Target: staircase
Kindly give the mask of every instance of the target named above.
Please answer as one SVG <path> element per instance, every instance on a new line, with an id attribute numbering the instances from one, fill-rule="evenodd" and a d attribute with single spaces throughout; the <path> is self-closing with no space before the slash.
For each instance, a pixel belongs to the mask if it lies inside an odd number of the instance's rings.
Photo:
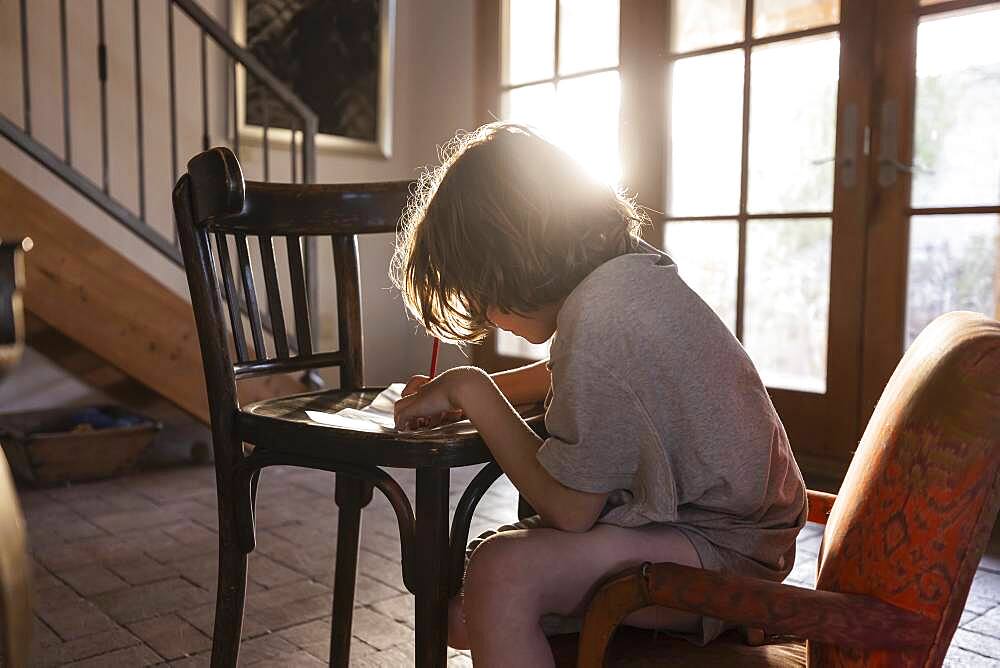
<path id="1" fill-rule="evenodd" d="M 98 208 L 102 214 L 164 257 L 174 272 L 183 269 L 171 212 L 152 202 L 169 202 L 169 191 L 189 153 L 223 143 L 239 154 L 244 148 L 262 163 L 263 180 L 271 180 L 274 155 L 289 157 L 288 181 L 310 183 L 314 180 L 316 117 L 304 104 L 231 37 L 228 31 L 194 0 L 169 0 L 155 5 L 147 0 L 82 3 L 47 3 L 50 16 L 40 9 L 44 4 L 19 0 L 16 16 L 10 16 L 14 3 L 6 3 L 0 22 L 13 18 L 19 28 L 20 42 L 6 47 L 20 52 L 20 109 L 0 114 L 0 135 Z M 197 335 L 190 303 L 112 245 L 0 167 L 0 239 L 32 237 L 35 249 L 28 255 L 24 301 L 28 322 L 28 343 L 78 377 L 122 398 L 151 394 L 166 399 L 204 423 L 209 417 Z M 236 77 L 255 79 L 270 95 L 263 104 L 282 109 L 298 123 L 285 146 L 274 148 L 268 138 L 275 130 L 264 125 L 256 145 L 241 147 L 237 116 Z M 303 378 L 271 377 L 240 387 L 243 401 L 304 391 L 315 384 Z M 38 36 L 46 37 L 44 49 L 58 51 L 58 85 L 36 86 L 39 76 L 31 61 L 39 53 Z M 131 146 L 113 139 L 116 131 L 110 117 L 119 118 L 129 108 L 136 139 Z M 98 114 L 74 113 L 80 89 L 90 85 Z M 76 59 L 94 58 L 95 81 L 80 81 Z M 166 37 L 160 64 L 150 56 L 149 43 Z M 96 138 L 97 151 L 74 153 L 83 136 Z M 194 75 L 198 77 L 200 97 L 180 96 Z M 53 101 L 61 121 L 60 141 L 52 141 Z M 89 46 L 78 36 L 89 24 L 97 36 Z M 146 178 L 168 163 L 170 180 Z M 156 91 L 167 102 L 167 111 L 150 107 Z M 177 66 L 193 55 L 200 65 L 195 72 Z M 306 271 L 315 271 L 314 251 L 305 247 Z M 201 146 L 183 148 L 184 137 L 198 136 Z M 170 151 L 146 151 L 157 142 Z M 40 131 L 43 117 L 48 120 L 49 132 Z M 120 95 L 125 77 L 132 88 Z"/>

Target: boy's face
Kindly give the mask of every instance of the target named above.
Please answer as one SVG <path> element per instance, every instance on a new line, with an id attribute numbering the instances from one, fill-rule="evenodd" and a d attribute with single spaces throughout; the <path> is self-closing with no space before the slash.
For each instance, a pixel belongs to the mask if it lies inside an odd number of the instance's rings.
<path id="1" fill-rule="evenodd" d="M 552 336 L 556 328 L 556 318 L 561 304 L 552 304 L 527 313 L 506 312 L 496 307 L 487 308 L 486 316 L 495 327 L 512 333 L 525 339 L 534 344 L 544 343 Z"/>

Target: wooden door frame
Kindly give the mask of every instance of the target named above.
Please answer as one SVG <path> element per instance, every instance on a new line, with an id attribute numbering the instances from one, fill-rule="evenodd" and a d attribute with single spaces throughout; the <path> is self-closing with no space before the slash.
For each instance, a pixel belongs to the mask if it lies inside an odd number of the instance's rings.
<path id="1" fill-rule="evenodd" d="M 877 165 L 868 174 L 868 186 L 872 194 L 868 217 L 868 246 L 866 256 L 861 397 L 858 416 L 867 421 L 903 352 L 910 187 L 910 175 L 900 172 L 893 188 L 881 188 L 878 182 L 879 172 Z M 899 105 L 896 138 L 899 161 L 910 164 L 913 153 L 913 115 L 914 111 L 917 3 L 913 0 L 883 0 L 876 11 L 875 59 L 881 75 L 875 83 L 873 104 L 869 122 L 872 129 L 871 156 L 879 156 L 885 139 L 880 129 L 880 113 L 887 103 Z M 900 18 L 911 16 L 912 24 L 900 30 Z"/>

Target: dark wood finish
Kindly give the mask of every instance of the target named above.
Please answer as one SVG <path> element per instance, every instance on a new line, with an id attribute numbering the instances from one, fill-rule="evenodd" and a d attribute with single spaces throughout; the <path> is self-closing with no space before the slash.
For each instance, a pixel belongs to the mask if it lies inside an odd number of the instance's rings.
<path id="1" fill-rule="evenodd" d="M 349 667 L 351 636 L 362 508 L 368 505 L 372 498 L 372 484 L 339 472 L 336 476 L 336 501 L 338 508 L 338 536 L 336 553 L 331 632 L 330 665 L 345 668 Z"/>
<path id="2" fill-rule="evenodd" d="M 864 350 L 861 406 L 861 416 L 864 420 L 870 415 L 903 350 L 910 194 L 911 174 L 899 172 L 893 186 L 884 189 L 878 184 L 879 171 L 876 167 L 869 174 L 869 188 L 878 195 L 873 197 L 869 223 L 864 315 Z M 880 64 L 881 74 L 871 119 L 871 154 L 879 157 L 883 141 L 895 142 L 898 151 L 896 159 L 905 164 L 912 163 L 916 44 L 916 3 L 905 0 L 888 0 L 878 4 L 875 56 Z M 886 103 L 897 104 L 896 137 L 883 137 L 879 113 Z"/>
<path id="3" fill-rule="evenodd" d="M 644 230 L 644 239 L 657 247 L 663 237 L 663 224 L 657 211 L 662 211 L 666 196 L 666 173 L 669 168 L 666 135 L 670 111 L 662 86 L 669 85 L 670 70 L 664 71 L 661 59 L 665 52 L 665 34 L 669 34 L 669 4 L 658 0 L 634 0 L 621 4 L 620 34 L 619 38 L 622 87 L 620 135 L 625 182 L 637 195 L 639 203 L 650 207 L 653 224 Z"/>
<path id="4" fill-rule="evenodd" d="M 317 422 L 306 411 L 333 413 L 344 408 L 361 408 L 373 400 L 381 388 L 369 388 L 353 392 L 341 390 L 328 390 L 267 400 L 244 406 L 236 420 L 237 434 L 247 442 L 266 439 L 270 451 L 313 457 L 332 456 L 339 462 L 361 465 L 379 464 L 383 466 L 417 468 L 432 460 L 436 465 L 452 467 L 485 463 L 490 460 L 489 451 L 473 427 L 466 421 L 424 433 L 402 434 L 380 432 L 374 425 L 370 432 L 345 430 Z M 536 405 L 521 410 L 530 424 L 537 429 L 542 429 L 543 416 L 541 407 Z"/>
<path id="5" fill-rule="evenodd" d="M 272 235 L 335 235 L 385 233 L 395 232 L 409 193 L 410 181 L 348 184 L 312 184 L 307 189 L 298 184 L 247 182 L 244 187 L 244 206 L 238 209 L 234 206 L 239 200 L 228 201 L 213 214 L 204 218 L 209 229 L 260 235 L 263 227 Z"/>
<path id="6" fill-rule="evenodd" d="M 310 354 L 313 350 L 310 319 L 301 242 L 299 236 L 290 236 L 286 238 L 288 263 L 292 290 L 293 309 L 298 349 L 300 355 Z"/>
<path id="7" fill-rule="evenodd" d="M 911 216 L 926 215 L 943 215 L 966 214 L 1000 214 L 1000 206 L 983 206 L 963 206 L 941 207 L 931 207 L 913 208 L 909 211 Z"/>
<path id="8" fill-rule="evenodd" d="M 266 375 L 304 370 L 312 370 L 326 367 L 343 365 L 345 358 L 342 352 L 332 352 L 304 355 L 299 355 L 290 358 L 286 356 L 262 361 L 241 362 L 234 365 L 234 371 L 237 379 L 251 378 Z"/>
<path id="9" fill-rule="evenodd" d="M 240 300 L 233 279 L 229 244 L 227 236 L 220 233 L 215 235 L 217 252 L 219 259 L 219 268 L 222 274 L 225 299 L 229 315 L 230 326 L 233 336 L 237 359 L 244 363 L 249 357 L 240 306 Z"/>
<path id="10" fill-rule="evenodd" d="M 289 349 L 284 318 L 284 314 L 278 282 L 276 265 L 272 240 L 270 236 L 261 236 L 259 240 L 267 299 L 267 309 L 270 316 L 271 330 L 275 345 L 276 356 L 280 359 L 286 359 L 289 355 Z"/>
<path id="11" fill-rule="evenodd" d="M 255 355 L 258 360 L 267 358 L 263 335 L 263 331 L 252 268 L 249 257 L 246 235 L 237 233 L 234 237 L 236 247 L 244 302 L 248 312 Z"/>
<path id="12" fill-rule="evenodd" d="M 359 268 L 357 242 L 355 236 L 337 236 L 332 239 L 334 261 L 336 266 L 341 268 L 336 284 L 339 340 L 347 362 L 341 368 L 341 387 L 352 390 L 360 388 L 363 384 L 362 342 L 361 321 L 362 317 L 359 278 Z"/>
<path id="13" fill-rule="evenodd" d="M 337 473 L 338 540 L 330 664 L 348 665 L 361 510 L 370 501 L 374 487 L 381 491 L 393 507 L 399 524 L 403 581 L 416 597 L 416 643 L 418 666 L 445 666 L 447 600 L 451 589 L 448 508 L 449 467 L 491 462 L 489 450 L 467 421 L 422 434 L 386 433 L 373 426 L 371 432 L 343 430 L 323 423 L 323 415 L 347 407 L 359 408 L 372 400 L 380 389 L 363 387 L 360 287 L 356 234 L 393 230 L 406 199 L 407 182 L 334 186 L 245 183 L 238 161 L 228 149 L 214 149 L 194 157 L 174 190 L 174 206 L 196 320 L 210 407 L 220 515 L 220 572 L 212 666 L 235 666 L 245 593 L 246 554 L 254 548 L 254 512 L 256 481 L 262 468 L 274 465 L 302 466 Z M 314 242 L 321 236 L 331 240 L 337 289 L 339 350 L 323 351 L 313 337 L 306 296 L 311 286 L 303 266 L 300 242 Z M 247 237 L 258 237 L 270 318 L 283 317 L 282 292 L 274 264 L 272 239 L 276 236 L 286 237 L 297 348 L 293 349 L 291 334 L 277 325 L 274 357 L 266 351 L 252 273 L 253 259 Z M 240 404 L 236 379 L 314 369 L 333 365 L 341 370 L 341 389 L 285 396 Z M 243 293 L 254 340 L 254 360 L 236 336 L 236 361 L 230 352 L 226 319 L 241 331 L 243 314 L 223 306 L 223 295 L 235 295 L 235 283 L 221 251 L 217 268 L 210 243 L 213 235 L 225 249 L 229 235 L 236 238 Z M 417 468 L 416 513 L 399 485 L 380 466 Z M 467 536 L 471 513 L 485 489 L 477 489 L 465 502 L 454 535 Z M 541 406 L 524 409 L 530 425 L 542 431 Z M 246 455 L 243 443 L 255 446 Z"/>
<path id="14" fill-rule="evenodd" d="M 453 596 L 459 593 L 463 583 L 468 536 L 473 515 L 476 506 L 483 496 L 503 472 L 496 462 L 491 462 L 482 468 L 469 484 L 460 499 L 455 511 L 450 538 L 450 548 L 451 552 L 449 567 L 451 584 L 448 596 Z"/>
<path id="15" fill-rule="evenodd" d="M 444 666 L 447 659 L 447 610 L 450 586 L 449 579 L 449 558 L 448 512 L 449 468 L 422 467 L 417 469 L 416 486 L 416 568 L 420 575 L 416 581 L 415 623 L 416 639 L 416 665 L 421 666 Z"/>
<path id="16" fill-rule="evenodd" d="M 25 328 L 22 291 L 25 277 L 24 251 L 30 250 L 32 242 L 29 238 L 16 242 L 0 243 L 0 377 L 19 360 L 23 351 L 25 336 Z"/>

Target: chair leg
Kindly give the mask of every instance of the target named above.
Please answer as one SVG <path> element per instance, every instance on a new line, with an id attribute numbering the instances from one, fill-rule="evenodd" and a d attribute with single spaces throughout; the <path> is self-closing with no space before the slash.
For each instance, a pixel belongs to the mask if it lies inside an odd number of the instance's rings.
<path id="1" fill-rule="evenodd" d="M 338 529 L 335 571 L 329 666 L 346 668 L 349 664 L 349 658 L 361 518 L 361 510 L 372 500 L 373 486 L 369 482 L 337 473 L 335 497 L 338 508 Z"/>
<path id="2" fill-rule="evenodd" d="M 234 478 L 236 513 L 236 525 L 240 548 L 243 552 L 248 554 L 255 549 L 255 504 L 260 473 L 260 469 L 250 470 L 240 469 Z"/>
<path id="3" fill-rule="evenodd" d="M 523 520 L 537 514 L 535 510 L 522 495 L 518 495 L 518 501 L 517 512 L 518 520 Z"/>
<path id="4" fill-rule="evenodd" d="M 448 523 L 449 469 L 418 468 L 416 483 L 416 537 L 415 548 L 416 568 L 414 572 L 416 581 L 415 604 L 415 663 L 418 668 L 444 668 L 447 660 L 447 615 L 449 592 L 449 565 L 447 557 L 449 548 Z"/>
<path id="5" fill-rule="evenodd" d="M 243 551 L 236 538 L 236 532 L 232 521 L 222 521 L 220 527 L 219 565 L 215 619 L 214 626 L 211 664 L 212 668 L 232 668 L 236 666 L 239 650 L 245 601 L 247 566 L 247 553 Z"/>

